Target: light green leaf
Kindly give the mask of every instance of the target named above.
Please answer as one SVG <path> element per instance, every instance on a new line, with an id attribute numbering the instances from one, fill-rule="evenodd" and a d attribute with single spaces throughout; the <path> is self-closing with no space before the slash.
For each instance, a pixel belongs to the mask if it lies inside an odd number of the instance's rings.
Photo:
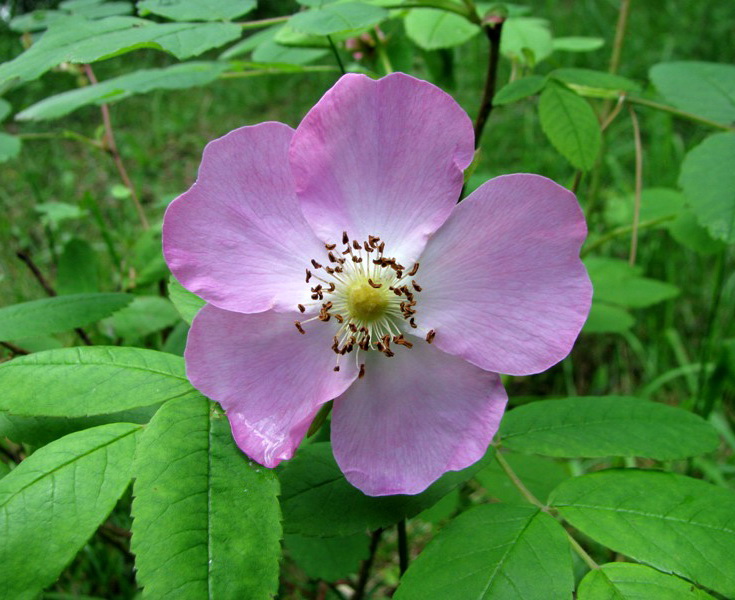
<path id="1" fill-rule="evenodd" d="M 89 243 L 79 238 L 71 238 L 65 245 L 59 260 L 57 271 L 57 293 L 64 295 L 86 293 L 94 293 L 99 291 L 99 280 L 97 255 Z"/>
<path id="2" fill-rule="evenodd" d="M 160 409 L 141 438 L 135 466 L 132 550 L 135 554 L 138 583 L 144 588 L 143 598 L 186 600 L 198 600 L 202 598 L 272 598 L 278 589 L 281 527 L 278 500 L 278 481 L 273 472 L 250 462 L 235 445 L 228 422 L 204 397 L 174 400 Z"/>
<path id="3" fill-rule="evenodd" d="M 591 538 L 615 551 L 664 571 L 676 574 L 731 597 L 735 595 L 735 494 L 728 490 L 694 479 L 671 473 L 628 469 L 603 471 L 568 480 L 560 485 L 550 498 L 551 503 L 568 522 Z"/>
<path id="4" fill-rule="evenodd" d="M 249 12 L 256 7 L 256 0 L 141 0 L 137 2 L 137 10 L 143 16 L 151 13 L 178 21 L 228 21 L 239 17 Z"/>
<path id="5" fill-rule="evenodd" d="M 730 244 L 735 243 L 735 168 L 735 133 L 718 133 L 708 137 L 699 145 L 688 152 L 682 164 L 679 182 L 693 211 L 702 225 L 707 228 L 712 237 Z"/>
<path id="6" fill-rule="evenodd" d="M 597 37 L 571 36 L 569 37 L 560 37 L 552 39 L 552 49 L 555 51 L 580 52 L 590 52 L 604 47 L 604 39 Z"/>
<path id="7" fill-rule="evenodd" d="M 284 517 L 284 528 L 286 532 L 310 536 L 343 536 L 396 523 L 403 518 L 411 517 L 434 504 L 461 483 L 469 479 L 484 466 L 492 451 L 484 459 L 461 471 L 447 473 L 422 493 L 414 496 L 402 495 L 379 497 L 367 496 L 347 482 L 336 463 L 329 443 L 313 443 L 300 449 L 296 457 L 289 461 L 280 476 L 282 488 L 281 501 Z"/>
<path id="8" fill-rule="evenodd" d="M 388 17 L 388 11 L 383 8 L 359 2 L 348 2 L 336 4 L 330 4 L 321 8 L 316 8 L 295 14 L 289 21 L 292 28 L 307 34 L 326 35 L 342 32 L 367 28 L 376 25 Z"/>
<path id="9" fill-rule="evenodd" d="M 504 23 L 502 32 L 500 49 L 502 54 L 512 60 L 532 66 L 547 58 L 553 50 L 552 39 L 547 20 L 528 17 L 509 17 Z"/>
<path id="10" fill-rule="evenodd" d="M 219 60 L 231 59 L 250 52 L 265 42 L 274 40 L 277 33 L 282 29 L 283 25 L 276 25 L 251 34 L 227 49 L 219 56 Z"/>
<path id="11" fill-rule="evenodd" d="M 168 283 L 168 288 L 169 298 L 182 318 L 190 325 L 198 311 L 205 305 L 205 301 L 193 293 L 187 290 L 171 276 Z"/>
<path id="12" fill-rule="evenodd" d="M 97 294 L 80 294 L 52 297 L 4 307 L 0 308 L 0 340 L 13 340 L 62 332 L 93 323 L 119 310 L 129 304 L 132 299 L 131 295 L 119 293 L 101 293 Z"/>
<path id="13" fill-rule="evenodd" d="M 292 534 L 286 535 L 284 539 L 286 548 L 290 556 L 308 577 L 332 582 L 350 575 L 359 569 L 361 561 L 368 558 L 370 539 L 365 533 L 361 532 L 347 537 L 308 537 Z"/>
<path id="14" fill-rule="evenodd" d="M 731 125 L 735 120 L 735 65 L 692 61 L 678 61 L 680 62 L 660 63 L 651 67 L 649 74 L 652 81 L 665 100 L 681 110 L 695 114 L 726 125 Z"/>
<path id="15" fill-rule="evenodd" d="M 159 89 L 184 89 L 206 85 L 217 79 L 228 67 L 227 63 L 209 62 L 190 62 L 159 69 L 143 69 L 95 84 L 48 97 L 18 113 L 16 120 L 38 120 L 53 119 L 70 113 L 84 106 L 92 104 L 99 105 L 119 101 L 138 94 L 142 94 Z"/>
<path id="16" fill-rule="evenodd" d="M 506 453 L 502 455 L 527 488 L 543 502 L 558 484 L 570 477 L 569 469 L 564 465 L 546 457 L 511 453 Z M 477 473 L 475 477 L 485 488 L 489 496 L 508 503 L 522 503 L 526 501 L 495 459 L 484 469 Z"/>
<path id="17" fill-rule="evenodd" d="M 656 280 L 639 276 L 641 269 L 637 267 L 632 267 L 625 261 L 617 259 L 598 257 L 592 257 L 584 260 L 593 283 L 594 293 L 594 301 L 603 302 L 628 308 L 644 308 L 675 297 L 679 294 L 679 290 L 676 286 Z"/>
<path id="18" fill-rule="evenodd" d="M 73 417 L 106 414 L 151 405 L 195 393 L 186 378 L 183 359 L 167 353 L 138 348 L 93 346 L 57 349 L 21 356 L 0 365 L 0 389 L 6 390 L 0 397 L 0 409 L 17 415 Z"/>
<path id="19" fill-rule="evenodd" d="M 580 397 L 536 402 L 518 407 L 504 416 L 499 433 L 501 443 L 514 451 L 560 457 L 636 456 L 661 460 L 674 460 L 703 454 L 717 449 L 719 438 L 713 427 L 700 417 L 688 411 L 663 404 L 626 396 L 607 396 L 603 397 Z"/>
<path id="20" fill-rule="evenodd" d="M 550 77 L 560 81 L 568 85 L 579 86 L 587 88 L 598 88 L 608 90 L 631 92 L 635 92 L 640 91 L 640 86 L 635 82 L 627 78 L 607 72 L 581 68 L 560 68 L 550 72 Z"/>
<path id="21" fill-rule="evenodd" d="M 590 571 L 580 583 L 577 594 L 577 600 L 713 600 L 712 596 L 694 586 L 690 583 L 674 576 L 662 573 L 644 565 L 616 562 L 602 565 L 600 569 Z"/>
<path id="22" fill-rule="evenodd" d="M 7 116 L 12 112 L 12 108 L 11 104 L 2 98 L 0 98 L 0 122 L 4 121 Z"/>
<path id="23" fill-rule="evenodd" d="M 13 60 L 0 65 L 0 85 L 12 80 L 29 81 L 37 78 L 53 67 L 64 62 L 79 63 L 88 63 L 109 58 L 141 48 L 153 48 L 170 53 L 180 59 L 190 58 L 239 38 L 241 33 L 240 27 L 233 23 L 156 23 L 132 17 L 114 17 L 93 21 L 77 17 L 70 17 L 51 25 L 46 33 L 25 52 Z"/>
<path id="24" fill-rule="evenodd" d="M 110 512 L 130 481 L 131 467 L 135 450 L 135 435 L 140 429 L 139 425 L 117 423 L 75 433 L 54 442 L 38 450 L 0 480 L 0 529 L 4 532 L 0 539 L 0 575 L 4 597 L 16 600 L 35 599 L 42 590 L 54 581 Z"/>
<path id="25" fill-rule="evenodd" d="M 11 159 L 15 158 L 20 152 L 22 144 L 20 138 L 1 132 L 0 133 L 0 162 L 4 162 Z"/>
<path id="26" fill-rule="evenodd" d="M 39 31 L 46 29 L 55 22 L 70 17 L 69 13 L 57 10 L 36 10 L 31 12 L 14 17 L 9 24 L 11 30 L 21 33 Z"/>
<path id="27" fill-rule="evenodd" d="M 547 78 L 539 75 L 531 75 L 526 77 L 516 80 L 506 85 L 497 92 L 493 98 L 493 105 L 502 105 L 512 103 L 536 94 L 540 92 L 546 84 Z"/>
<path id="28" fill-rule="evenodd" d="M 588 102 L 565 86 L 554 82 L 549 82 L 541 93 L 539 105 L 539 113 L 542 129 L 553 145 L 574 167 L 585 171 L 591 169 L 594 165 L 601 146 L 601 133 L 600 126 L 594 113 Z"/>
<path id="29" fill-rule="evenodd" d="M 646 188 L 642 190 L 639 217 L 640 222 L 661 221 L 655 228 L 668 228 L 685 209 L 685 196 L 676 189 L 663 188 Z M 609 223 L 624 226 L 630 225 L 633 221 L 635 201 L 633 194 L 612 197 L 608 199 L 605 209 L 605 217 Z"/>
<path id="30" fill-rule="evenodd" d="M 103 324 L 111 328 L 116 336 L 121 337 L 126 344 L 139 339 L 173 325 L 181 319 L 173 305 L 169 300 L 155 296 L 136 296 L 130 304 L 109 318 L 104 320 Z"/>
<path id="31" fill-rule="evenodd" d="M 480 27 L 470 22 L 461 16 L 450 12 L 432 9 L 414 9 L 409 12 L 404 21 L 406 34 L 416 45 L 426 50 L 432 50 L 457 46 L 463 44 L 480 32 Z"/>
<path id="32" fill-rule="evenodd" d="M 40 203 L 35 206 L 35 210 L 40 216 L 40 220 L 42 225 L 50 227 L 54 229 L 63 223 L 67 221 L 82 219 L 87 217 L 89 212 L 77 205 L 56 201 L 50 202 Z"/>
<path id="33" fill-rule="evenodd" d="M 588 333 L 622 333 L 629 330 L 635 323 L 633 316 L 626 310 L 620 307 L 593 300 L 591 309 L 587 320 L 583 328 L 583 332 Z"/>
<path id="34" fill-rule="evenodd" d="M 491 504 L 470 509 L 446 526 L 411 564 L 394 596 L 395 600 L 444 600 L 448 598 L 470 598 L 480 600 L 554 600 L 571 599 L 574 583 L 569 547 L 563 527 L 547 514 L 534 507 L 499 504 Z"/>
<path id="35" fill-rule="evenodd" d="M 257 63 L 299 65 L 307 64 L 316 60 L 326 55 L 330 51 L 323 49 L 301 48 L 288 47 L 281 45 L 272 40 L 268 40 L 257 47 L 252 55 L 252 60 Z"/>
<path id="36" fill-rule="evenodd" d="M 672 237 L 678 242 L 684 246 L 702 255 L 711 255 L 720 252 L 726 247 L 725 243 L 720 240 L 713 239 L 706 228 L 699 224 L 695 214 L 686 208 L 674 221 L 669 224 L 667 228 Z"/>

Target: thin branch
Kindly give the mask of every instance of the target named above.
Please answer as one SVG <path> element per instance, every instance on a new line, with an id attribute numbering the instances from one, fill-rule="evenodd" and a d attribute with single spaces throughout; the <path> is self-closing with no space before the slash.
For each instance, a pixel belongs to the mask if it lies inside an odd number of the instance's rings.
<path id="1" fill-rule="evenodd" d="M 609 73 L 614 74 L 617 72 L 620 62 L 622 52 L 622 48 L 630 9 L 630 0 L 621 0 L 620 9 L 616 26 L 614 42 L 609 68 Z"/>
<path id="2" fill-rule="evenodd" d="M 231 71 L 223 73 L 218 76 L 221 79 L 230 79 L 270 75 L 277 75 L 290 74 L 294 72 L 298 73 L 307 72 L 327 72 L 337 70 L 337 67 L 329 65 L 305 65 L 294 71 L 283 71 L 282 69 L 268 68 L 246 71 Z"/>
<path id="3" fill-rule="evenodd" d="M 694 114 L 674 108 L 674 107 L 638 97 L 626 96 L 625 99 L 627 102 L 644 106 L 669 113 L 676 116 L 704 125 L 727 132 L 735 132 L 735 127 L 716 122 Z"/>
<path id="4" fill-rule="evenodd" d="M 607 116 L 602 123 L 600 128 L 603 133 L 614 120 L 617 116 L 623 107 L 626 99 L 626 94 L 621 94 L 618 98 L 615 106 L 611 112 Z"/>
<path id="5" fill-rule="evenodd" d="M 380 528 L 375 530 L 372 534 L 369 552 L 369 557 L 363 561 L 361 566 L 358 580 L 352 600 L 362 600 L 364 597 L 371 570 L 383 530 Z"/>
<path id="6" fill-rule="evenodd" d="M 580 254 L 583 258 L 606 243 L 620 236 L 628 234 L 632 231 L 632 225 L 626 225 L 617 228 L 598 238 L 584 247 Z M 640 230 L 646 228 L 653 227 L 660 224 L 674 219 L 676 215 L 668 215 L 668 216 L 656 218 L 639 223 L 638 228 Z"/>
<path id="7" fill-rule="evenodd" d="M 398 541 L 399 563 L 399 571 L 402 577 L 408 568 L 409 562 L 409 556 L 406 526 L 406 521 L 404 517 L 397 524 Z"/>
<path id="8" fill-rule="evenodd" d="M 332 35 L 325 35 L 328 41 L 332 52 L 334 56 L 341 74 L 344 75 L 346 74 L 346 70 L 339 53 L 337 48 L 331 36 Z"/>
<path id="9" fill-rule="evenodd" d="M 475 149 L 479 148 L 482 135 L 489 116 L 493 108 L 492 100 L 495 94 L 497 81 L 498 65 L 500 53 L 500 42 L 504 20 L 498 16 L 489 22 L 483 25 L 483 30 L 489 42 L 488 66 L 483 95 L 474 128 L 475 140 Z"/>
<path id="10" fill-rule="evenodd" d="M 285 16 L 275 17 L 257 20 L 243 22 L 237 23 L 243 30 L 263 28 L 278 24 L 284 23 L 288 21 L 291 17 L 291 15 L 287 15 Z"/>
<path id="11" fill-rule="evenodd" d="M 14 355 L 27 355 L 31 352 L 27 350 L 10 342 L 0 341 L 0 345 L 11 351 Z"/>
<path id="12" fill-rule="evenodd" d="M 631 245 L 630 249 L 629 262 L 631 266 L 635 265 L 637 250 L 641 203 L 642 185 L 643 153 L 639 123 L 634 110 L 631 106 L 627 106 L 629 111 L 633 127 L 635 148 L 635 192 L 634 211 L 632 227 Z"/>
<path id="13" fill-rule="evenodd" d="M 106 148 L 112 157 L 114 161 L 119 174 L 124 184 L 130 192 L 139 219 L 141 224 L 144 229 L 149 229 L 150 226 L 139 198 L 121 158 L 115 139 L 108 105 L 103 103 L 100 107 L 105 132 Z M 99 83 L 92 68 L 88 63 L 84 65 L 85 72 L 90 82 L 95 85 Z"/>

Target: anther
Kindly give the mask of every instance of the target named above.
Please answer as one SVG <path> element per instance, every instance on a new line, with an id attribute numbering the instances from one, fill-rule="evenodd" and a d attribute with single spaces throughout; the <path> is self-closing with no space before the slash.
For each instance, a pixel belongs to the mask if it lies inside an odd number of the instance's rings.
<path id="1" fill-rule="evenodd" d="M 363 244 L 365 251 L 369 253 L 373 251 L 373 248 L 369 245 L 367 241 L 366 240 Z"/>
<path id="2" fill-rule="evenodd" d="M 416 292 L 420 292 L 422 291 L 422 287 L 421 286 L 417 284 L 415 280 L 412 280 L 411 283 L 413 287 Z"/>
<path id="3" fill-rule="evenodd" d="M 365 375 L 365 364 L 363 363 L 364 364 L 360 364 L 360 367 L 358 375 L 358 379 L 360 379 L 364 377 Z"/>
<path id="4" fill-rule="evenodd" d="M 352 259 L 352 261 L 356 263 L 360 263 L 363 262 L 363 258 L 362 257 L 354 256 L 353 254 Z"/>
<path id="5" fill-rule="evenodd" d="M 336 244 L 325 244 L 325 248 L 330 251 L 335 249 L 336 248 Z"/>
<path id="6" fill-rule="evenodd" d="M 307 284 L 310 280 L 312 276 L 312 272 L 307 269 L 306 270 L 306 282 Z"/>
<path id="7" fill-rule="evenodd" d="M 349 243 L 349 239 L 346 231 L 343 231 L 342 238 L 342 242 L 343 244 L 347 244 Z"/>
<path id="8" fill-rule="evenodd" d="M 415 320 L 414 318 L 410 318 L 409 323 L 412 328 L 416 328 L 418 327 L 415 322 Z"/>
<path id="9" fill-rule="evenodd" d="M 322 267 L 323 266 L 316 261 L 317 260 L 311 259 L 311 263 L 315 269 L 318 269 Z"/>
<path id="10" fill-rule="evenodd" d="M 413 347 L 413 343 L 410 342 L 403 337 L 403 335 L 396 335 L 393 337 L 393 341 L 397 344 L 401 345 L 409 349 Z"/>
<path id="11" fill-rule="evenodd" d="M 328 257 L 331 263 L 332 262 L 337 262 L 337 258 L 332 251 L 328 252 Z"/>
<path id="12" fill-rule="evenodd" d="M 407 275 L 412 277 L 418 272 L 419 268 L 419 264 L 420 263 L 416 262 L 411 269 L 407 274 Z"/>
<path id="13" fill-rule="evenodd" d="M 357 240 L 353 240 L 352 244 L 354 249 L 357 250 L 361 250 L 361 246 Z"/>
<path id="14" fill-rule="evenodd" d="M 330 286 L 328 290 L 326 291 L 330 293 L 335 291 L 336 287 L 335 283 L 334 282 L 330 282 L 329 285 Z"/>
<path id="15" fill-rule="evenodd" d="M 323 308 L 328 311 L 331 307 L 332 309 L 333 304 L 331 301 L 328 301 L 323 304 Z"/>
<path id="16" fill-rule="evenodd" d="M 432 343 L 436 335 L 436 331 L 432 329 L 427 333 L 426 338 L 426 342 L 430 344 Z"/>
<path id="17" fill-rule="evenodd" d="M 340 324 L 344 322 L 344 318 L 339 314 L 333 314 L 333 315 L 335 318 Z"/>
<path id="18" fill-rule="evenodd" d="M 299 321 L 294 321 L 295 326 L 297 329 L 301 334 L 305 334 L 306 333 L 301 324 Z"/>
<path id="19" fill-rule="evenodd" d="M 333 369 L 334 372 L 339 372 L 340 368 L 339 364 L 338 366 L 337 364 Z"/>
<path id="20" fill-rule="evenodd" d="M 304 313 L 306 309 L 305 308 L 302 304 L 297 304 L 298 308 L 301 313 Z"/>
<path id="21" fill-rule="evenodd" d="M 385 242 L 381 242 L 378 247 L 378 251 L 381 255 L 383 253 L 385 246 Z"/>
<path id="22" fill-rule="evenodd" d="M 327 266 L 326 265 L 325 270 L 328 274 L 334 274 L 335 270 L 334 268 Z"/>
<path id="23" fill-rule="evenodd" d="M 373 282 L 373 280 L 369 278 L 368 280 L 368 284 L 373 288 L 377 289 L 382 287 L 382 284 Z"/>

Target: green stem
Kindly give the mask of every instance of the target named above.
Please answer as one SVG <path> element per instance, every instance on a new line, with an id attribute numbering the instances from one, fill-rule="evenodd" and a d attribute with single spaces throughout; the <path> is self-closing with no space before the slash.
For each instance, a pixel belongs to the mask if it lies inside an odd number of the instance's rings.
<path id="1" fill-rule="evenodd" d="M 626 225 L 617 228 L 598 238 L 584 247 L 581 253 L 581 258 L 585 257 L 606 243 L 622 235 L 632 232 L 634 228 L 633 225 Z M 638 223 L 638 230 L 649 228 L 674 219 L 676 215 L 669 215 L 669 216 L 652 219 Z"/>
<path id="2" fill-rule="evenodd" d="M 291 15 L 286 15 L 288 16 L 275 17 L 264 19 L 245 22 L 238 23 L 239 26 L 244 30 L 263 28 L 278 24 L 285 23 L 290 19 Z"/>
<path id="3" fill-rule="evenodd" d="M 336 70 L 337 67 L 329 65 L 317 65 L 313 66 L 303 66 L 294 71 L 271 68 L 247 71 L 232 71 L 223 73 L 219 75 L 219 78 L 224 79 L 232 79 L 250 77 L 269 75 L 287 75 L 295 73 L 308 72 L 327 72 Z"/>
<path id="4" fill-rule="evenodd" d="M 399 570 L 402 577 L 408 568 L 409 562 L 409 557 L 406 526 L 406 522 L 405 518 L 399 521 L 397 525 L 399 560 Z"/>
<path id="5" fill-rule="evenodd" d="M 342 75 L 346 74 L 346 70 L 344 65 L 340 56 L 337 48 L 333 41 L 331 36 L 327 35 L 326 37 L 329 43 L 332 52 L 336 60 L 339 69 Z"/>
<path id="6" fill-rule="evenodd" d="M 609 70 L 610 74 L 615 74 L 617 72 L 620 62 L 622 52 L 622 48 L 627 24 L 630 6 L 630 0 L 621 0 L 620 9 L 616 26 L 615 35 Z"/>
<path id="7" fill-rule="evenodd" d="M 722 124 L 688 112 L 680 110 L 670 106 L 642 98 L 631 96 L 626 96 L 625 101 L 631 103 L 670 113 L 671 114 L 703 125 L 729 132 L 735 132 L 735 127 Z"/>

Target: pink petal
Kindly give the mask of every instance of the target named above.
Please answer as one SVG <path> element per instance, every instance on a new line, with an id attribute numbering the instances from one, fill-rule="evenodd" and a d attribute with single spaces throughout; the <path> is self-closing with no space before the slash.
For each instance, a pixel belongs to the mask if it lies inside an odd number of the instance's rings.
<path id="1" fill-rule="evenodd" d="M 367 361 L 365 377 L 357 381 L 334 404 L 332 420 L 332 443 L 336 460 L 348 480 L 368 495 L 411 494 L 419 493 L 448 470 L 461 470 L 482 458 L 496 431 L 508 399 L 497 374 L 485 371 L 425 343 L 416 343 L 412 349 L 398 348 L 394 357 L 387 358 L 373 351 Z"/>
<path id="2" fill-rule="evenodd" d="M 462 172 L 471 162 L 473 155 L 473 129 L 468 116 L 450 96 L 433 85 L 401 73 L 395 73 L 377 81 L 362 75 L 349 74 L 342 77 L 309 112 L 296 130 L 290 154 L 298 194 L 306 219 L 324 242 L 340 241 L 343 230 L 360 242 L 375 234 L 386 242 L 386 254 L 409 262 L 416 258 L 430 236 L 448 217 L 459 195 L 463 180 Z"/>
<path id="3" fill-rule="evenodd" d="M 353 361 L 341 361 L 341 370 L 334 373 L 335 355 L 330 348 L 337 328 L 331 323 L 314 322 L 304 325 L 307 334 L 301 336 L 294 325 L 293 314 L 269 312 L 248 314 L 226 311 L 206 304 L 196 316 L 189 334 L 185 356 L 188 376 L 194 386 L 225 409 L 238 446 L 253 459 L 268 467 L 274 467 L 282 460 L 290 458 L 303 438 L 320 405 L 342 394 L 357 376 Z"/>
<path id="4" fill-rule="evenodd" d="M 297 304 L 307 301 L 310 293 L 304 277 L 311 258 L 325 259 L 325 250 L 302 216 L 295 194 L 293 181 L 287 159 L 287 151 L 294 132 L 285 124 L 270 122 L 235 130 L 208 144 L 204 151 L 197 182 L 169 206 L 164 219 L 163 238 L 164 255 L 174 275 L 180 283 L 212 304 L 224 309 L 252 313 L 270 309 L 295 310 Z"/>
<path id="5" fill-rule="evenodd" d="M 543 371 L 564 358 L 569 353 L 589 312 L 592 289 L 586 270 L 579 258 L 579 250 L 587 231 L 583 214 L 574 194 L 550 180 L 537 175 L 517 174 L 495 178 L 483 185 L 458 206 L 442 228 L 430 241 L 422 256 L 416 280 L 423 288 L 417 306 L 417 335 L 436 330 L 435 343 L 440 349 L 463 358 L 487 370 L 516 375 L 524 375 Z"/>

